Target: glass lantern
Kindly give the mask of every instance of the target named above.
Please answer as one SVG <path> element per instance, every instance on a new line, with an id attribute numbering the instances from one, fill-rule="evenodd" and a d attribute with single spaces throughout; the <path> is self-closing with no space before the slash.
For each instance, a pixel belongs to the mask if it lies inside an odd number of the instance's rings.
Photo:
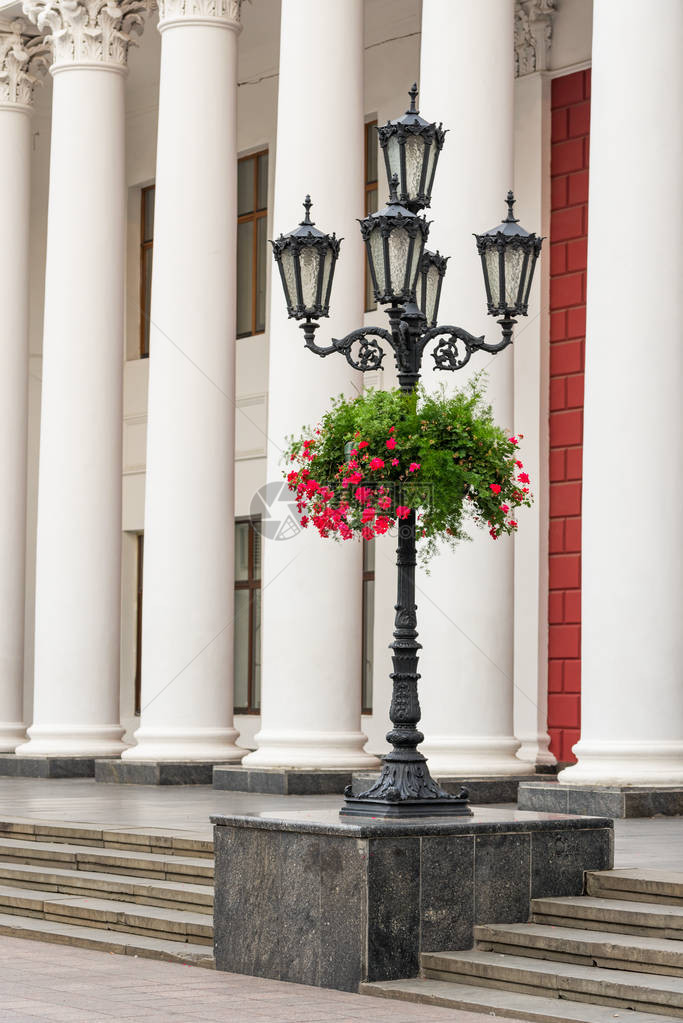
<path id="1" fill-rule="evenodd" d="M 310 218 L 311 200 L 309 195 L 304 202 L 305 218 L 296 229 L 272 242 L 273 254 L 280 271 L 289 317 L 297 319 L 314 319 L 329 315 L 329 304 L 335 266 L 339 253 L 341 239 L 325 234 L 316 227 Z"/>
<path id="2" fill-rule="evenodd" d="M 398 180 L 395 174 L 391 181 L 389 202 L 384 208 L 359 221 L 362 237 L 365 242 L 369 268 L 375 297 L 378 303 L 402 303 L 414 300 L 417 277 L 429 229 L 428 223 L 422 218 L 417 216 L 398 202 L 397 194 Z"/>
<path id="3" fill-rule="evenodd" d="M 411 100 L 410 107 L 402 117 L 378 128 L 378 140 L 384 154 L 388 182 L 395 174 L 398 179 L 398 200 L 413 213 L 429 207 L 439 153 L 442 149 L 446 133 L 441 124 L 431 123 L 421 117 L 416 107 L 417 87 L 415 83 L 409 93 Z"/>
<path id="4" fill-rule="evenodd" d="M 436 327 L 443 279 L 445 275 L 448 258 L 441 255 L 438 251 L 434 252 L 425 249 L 421 260 L 417 290 L 417 304 L 426 318 L 428 327 Z"/>
<path id="5" fill-rule="evenodd" d="M 481 235 L 475 235 L 477 247 L 482 263 L 489 315 L 510 319 L 527 314 L 529 296 L 535 268 L 541 249 L 543 239 L 523 229 L 513 214 L 514 196 L 511 190 L 507 194 L 508 215 L 502 223 Z"/>

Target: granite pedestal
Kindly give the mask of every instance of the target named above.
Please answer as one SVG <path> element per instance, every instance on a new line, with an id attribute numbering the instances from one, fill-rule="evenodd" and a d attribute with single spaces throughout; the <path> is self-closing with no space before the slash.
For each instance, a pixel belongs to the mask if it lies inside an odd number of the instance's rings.
<path id="1" fill-rule="evenodd" d="M 598 814 L 612 818 L 644 818 L 658 816 L 683 816 L 683 787 L 569 785 L 556 782 L 527 781 L 519 785 L 518 806 L 523 810 L 570 814 Z"/>
<path id="2" fill-rule="evenodd" d="M 519 784 L 535 776 L 527 774 L 514 777 L 507 776 L 491 777 L 470 777 L 463 775 L 434 775 L 435 780 L 446 792 L 457 795 L 463 786 L 468 789 L 470 801 L 474 804 L 517 803 L 518 790 Z M 379 772 L 366 772 L 353 773 L 352 787 L 354 796 L 366 790 L 379 778 Z"/>
<path id="3" fill-rule="evenodd" d="M 613 823 L 608 820 L 474 807 L 474 817 L 408 820 L 340 818 L 337 811 L 295 811 L 213 816 L 215 849 L 215 953 L 218 970 L 356 992 L 361 982 L 417 977 L 420 952 L 471 948 L 475 924 L 527 921 L 533 897 L 582 894 L 584 870 L 609 870 L 613 864 Z"/>
<path id="4" fill-rule="evenodd" d="M 95 757 L 33 756 L 18 756 L 12 753 L 0 754 L 0 776 L 28 778 L 49 778 L 56 779 L 79 778 L 93 778 L 95 773 Z"/>
<path id="5" fill-rule="evenodd" d="M 342 796 L 346 786 L 352 783 L 352 770 L 267 768 L 250 768 L 237 765 L 217 765 L 213 772 L 213 787 L 217 789 L 240 792 L 283 795 L 319 795 L 336 794 Z"/>
<path id="6" fill-rule="evenodd" d="M 211 785 L 214 766 L 215 762 L 179 761 L 175 762 L 153 761 L 147 762 L 97 759 L 94 774 L 96 782 L 114 784 L 163 785 Z"/>

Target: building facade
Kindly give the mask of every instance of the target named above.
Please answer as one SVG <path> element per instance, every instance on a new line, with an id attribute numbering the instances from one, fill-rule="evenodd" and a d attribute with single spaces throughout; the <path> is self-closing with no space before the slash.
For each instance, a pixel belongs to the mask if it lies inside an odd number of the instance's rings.
<path id="1" fill-rule="evenodd" d="M 499 221 L 510 186 L 523 224 L 547 237 L 527 319 L 517 326 L 514 348 L 493 360 L 479 358 L 498 420 L 520 435 L 536 498 L 514 537 L 492 543 L 486 535 L 440 557 L 418 581 L 424 746 L 434 772 L 521 776 L 541 765 L 568 764 L 561 781 L 683 782 L 683 696 L 680 621 L 683 585 L 678 535 L 681 350 L 674 305 L 683 265 L 681 226 L 683 8 L 677 0 L 660 0 L 653 12 L 630 0 L 162 0 L 153 8 L 142 0 L 26 0 L 0 4 L 0 205 L 4 234 L 0 270 L 4 372 L 0 378 L 0 465 L 5 488 L 0 517 L 0 750 L 25 755 L 98 755 L 150 760 L 209 760 L 269 766 L 362 768 L 386 749 L 394 573 L 392 537 L 364 546 L 327 544 L 299 529 L 281 479 L 284 438 L 317 419 L 333 395 L 394 384 L 393 368 L 361 378 L 349 366 L 311 357 L 286 312 L 266 240 L 293 228 L 309 191 L 317 224 L 344 237 L 326 330 L 331 337 L 385 318 L 369 290 L 356 220 L 386 199 L 375 126 L 401 114 L 415 79 L 422 115 L 449 128 L 432 195 L 430 247 L 450 256 L 439 317 L 477 334 L 491 332 L 473 235 Z"/>

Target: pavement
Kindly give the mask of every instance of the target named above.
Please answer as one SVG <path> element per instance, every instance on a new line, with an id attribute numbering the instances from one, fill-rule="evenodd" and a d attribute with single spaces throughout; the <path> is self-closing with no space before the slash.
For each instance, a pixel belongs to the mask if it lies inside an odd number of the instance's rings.
<path id="1" fill-rule="evenodd" d="M 0 936 L 0 1023 L 109 1023 L 120 1020 L 150 1023 L 316 1023 L 482 1023 L 482 1014 L 377 999 L 341 992 L 212 971 L 187 966 Z M 341 805 L 338 796 L 287 797 L 215 791 L 207 787 L 159 787 L 98 784 L 91 780 L 0 779 L 0 818 L 108 824 L 112 826 L 180 831 L 197 837 L 212 837 L 208 814 L 262 810 L 329 809 Z M 683 817 L 615 821 L 615 866 L 683 870 Z"/>

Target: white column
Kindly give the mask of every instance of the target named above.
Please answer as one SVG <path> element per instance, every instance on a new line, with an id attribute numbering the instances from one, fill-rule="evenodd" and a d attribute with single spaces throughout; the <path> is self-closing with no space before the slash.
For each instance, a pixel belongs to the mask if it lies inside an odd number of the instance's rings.
<path id="1" fill-rule="evenodd" d="M 26 0 L 24 11 L 47 35 L 52 48 L 53 97 L 45 304 L 37 540 L 34 722 L 29 731 L 30 741 L 16 750 L 23 755 L 112 755 L 124 748 L 119 717 L 121 454 L 125 189 L 124 79 L 130 28 L 141 25 L 138 0 L 126 0 L 118 6 L 98 0 L 86 4 L 69 0 Z"/>
<path id="2" fill-rule="evenodd" d="M 361 693 L 361 545 L 326 541 L 309 529 L 286 541 L 269 541 L 264 544 L 262 684 L 262 727 L 257 736 L 258 749 L 243 761 L 250 766 L 332 767 L 347 768 L 367 766 L 377 762 L 362 751 L 366 740 L 360 729 Z M 292 229 L 302 217 L 302 200 L 309 191 L 314 202 L 312 216 L 320 228 L 344 237 L 332 292 L 330 320 L 322 320 L 321 339 L 340 336 L 363 323 L 364 291 L 364 257 L 356 218 L 363 216 L 363 0 L 282 0 L 275 198 L 273 236 Z M 280 282 L 273 277 L 270 324 L 268 480 L 282 480 L 282 448 L 288 435 L 316 422 L 333 396 L 363 385 L 341 356 L 320 359 L 304 348 L 301 332 L 294 321 L 288 322 Z"/>
<path id="3" fill-rule="evenodd" d="M 439 320 L 499 340 L 497 323 L 487 316 L 481 266 L 472 235 L 495 226 L 505 214 L 504 198 L 513 181 L 513 91 L 514 83 L 513 0 L 423 0 L 420 109 L 425 118 L 442 121 L 449 131 L 439 162 L 429 217 L 433 220 L 428 247 L 451 257 L 443 287 Z M 432 774 L 515 775 L 534 770 L 514 756 L 520 744 L 513 736 L 513 540 L 507 537 L 496 541 L 474 528 L 474 542 L 462 544 L 454 554 L 446 550 L 431 564 L 431 574 L 418 576 L 419 631 L 423 649 L 420 656 L 423 750 L 428 757 Z M 488 373 L 488 395 L 500 424 L 513 429 L 513 356 L 510 350 L 496 356 L 474 356 L 471 373 L 485 368 Z M 446 374 L 432 374 L 427 355 L 424 381 L 429 388 L 441 383 Z M 459 372 L 448 385 L 463 386 L 468 371 Z"/>
<path id="4" fill-rule="evenodd" d="M 155 207 L 155 241 L 152 292 L 144 570 L 145 587 L 142 636 L 142 714 L 135 745 L 124 755 L 131 760 L 239 760 L 244 753 L 234 745 L 238 734 L 233 726 L 235 312 L 237 203 L 236 92 L 237 39 L 240 28 L 240 0 L 218 0 L 214 5 L 192 0 L 161 0 L 159 26 L 162 37 Z"/>
<path id="5" fill-rule="evenodd" d="M 594 5 L 583 485 L 582 725 L 580 742 L 573 748 L 579 762 L 561 773 L 562 783 L 683 784 L 683 552 L 680 515 L 683 504 L 683 406 L 679 389 L 683 375 L 683 335 L 679 298 L 683 267 L 683 121 L 683 70 L 679 53 L 683 30 L 683 7 L 678 0 L 662 0 L 644 16 L 638 0 L 622 0 L 617 11 L 609 0 L 597 0 Z"/>
<path id="6" fill-rule="evenodd" d="M 21 34 L 21 22 L 0 25 L 0 215 L 4 242 L 0 250 L 0 290 L 2 371 L 0 375 L 0 470 L 5 498 L 0 504 L 0 752 L 11 752 L 26 738 L 23 717 L 24 627 L 28 397 L 29 235 L 31 160 L 31 126 L 32 96 L 37 66 L 42 64 L 43 40 L 34 41 Z"/>

